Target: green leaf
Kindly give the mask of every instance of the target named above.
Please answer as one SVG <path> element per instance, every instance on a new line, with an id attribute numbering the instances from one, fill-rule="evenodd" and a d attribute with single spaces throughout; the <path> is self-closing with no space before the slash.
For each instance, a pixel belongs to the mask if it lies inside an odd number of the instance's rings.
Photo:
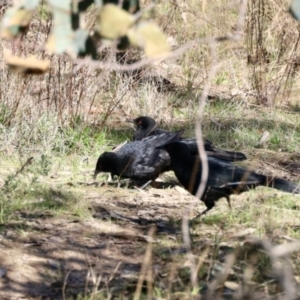
<path id="1" fill-rule="evenodd" d="M 12 39 L 19 35 L 29 24 L 32 16 L 32 12 L 38 4 L 40 0 L 21 0 L 14 2 L 14 6 L 6 10 L 1 23 L 1 37 L 4 38 Z"/>
<path id="2" fill-rule="evenodd" d="M 289 11 L 295 20 L 296 19 L 298 22 L 300 19 L 300 0 L 293 0 L 289 8 Z"/>
<path id="3" fill-rule="evenodd" d="M 105 4 L 100 10 L 97 24 L 96 25 L 96 29 L 101 36 L 101 37 L 109 39 L 116 39 L 125 35 L 132 24 L 134 24 L 135 18 L 130 14 L 124 10 L 115 5 L 111 4 Z"/>
<path id="4" fill-rule="evenodd" d="M 38 5 L 40 0 L 23 0 L 19 1 L 14 1 L 14 4 L 16 4 L 16 7 L 21 8 L 23 8 L 27 10 L 34 10 L 37 6 Z"/>
<path id="5" fill-rule="evenodd" d="M 60 54 L 61 53 L 66 52 L 73 38 L 73 31 L 71 27 L 71 4 L 70 0 L 48 0 L 49 6 L 53 15 L 53 25 L 52 32 L 47 42 L 46 49 L 51 52 Z"/>
<path id="6" fill-rule="evenodd" d="M 145 52 L 146 56 L 151 57 L 155 57 L 165 55 L 170 53 L 170 47 L 167 42 L 167 38 L 155 24 L 151 22 L 139 22 L 135 27 L 130 28 L 127 35 L 132 45 L 143 47 Z"/>
<path id="7" fill-rule="evenodd" d="M 86 42 L 89 36 L 89 32 L 83 29 L 79 29 L 74 32 L 73 38 L 68 48 L 67 52 L 73 57 L 78 57 L 76 56 L 80 53 L 86 53 Z"/>
<path id="8" fill-rule="evenodd" d="M 66 52 L 74 58 L 75 58 L 79 55 L 84 56 L 82 55 L 91 54 L 93 58 L 96 58 L 96 52 L 95 47 L 92 40 L 89 38 L 89 34 L 87 30 L 80 28 L 73 30 L 71 22 L 72 12 L 71 0 L 48 0 L 49 5 L 53 15 L 53 25 L 52 32 L 47 42 L 46 49 L 51 52 L 60 54 L 61 53 Z"/>

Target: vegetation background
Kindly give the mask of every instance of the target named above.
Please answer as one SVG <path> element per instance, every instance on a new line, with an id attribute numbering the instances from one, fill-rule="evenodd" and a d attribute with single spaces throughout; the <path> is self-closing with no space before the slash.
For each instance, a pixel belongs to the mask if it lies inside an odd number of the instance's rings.
<path id="1" fill-rule="evenodd" d="M 200 95 L 207 80 L 211 64 L 211 52 L 208 44 L 200 42 L 188 49 L 180 56 L 151 64 L 133 71 L 103 70 L 64 55 L 49 56 L 43 49 L 51 28 L 51 19 L 45 5 L 40 5 L 25 36 L 16 43 L 0 40 L 0 154 L 0 294 L 3 299 L 10 299 L 14 297 L 60 299 L 198 299 L 298 299 L 300 275 L 299 252 L 299 197 L 264 188 L 233 198 L 233 210 L 229 210 L 221 200 L 216 209 L 190 228 L 192 243 L 183 243 L 181 221 L 182 217 L 195 216 L 202 203 L 179 188 L 151 189 L 146 191 L 130 190 L 110 184 L 96 184 L 91 179 L 97 158 L 103 151 L 120 142 L 131 138 L 132 130 L 124 120 L 141 115 L 151 115 L 165 128 L 172 129 L 185 127 L 187 135 L 193 136 Z M 250 158 L 243 164 L 259 172 L 299 181 L 300 167 L 299 69 L 300 61 L 298 24 L 288 13 L 289 1 L 248 1 L 247 14 L 240 41 L 229 40 L 216 44 L 217 72 L 213 79 L 201 121 L 203 134 L 218 147 L 243 151 Z M 161 0 L 148 15 L 164 30 L 173 49 L 196 39 L 227 36 L 236 32 L 240 1 L 173 1 Z M 25 76 L 11 72 L 6 68 L 3 55 L 7 48 L 21 56 L 36 55 L 41 58 L 51 58 L 51 70 L 43 76 Z M 143 52 L 130 48 L 122 60 L 129 63 L 142 58 Z M 115 60 L 115 50 L 106 49 L 102 54 L 102 62 L 109 63 Z M 92 30 L 95 18 L 93 8 L 86 15 L 86 26 Z M 166 174 L 164 180 L 174 180 L 173 174 Z M 147 6 L 151 1 L 141 1 L 142 8 Z"/>

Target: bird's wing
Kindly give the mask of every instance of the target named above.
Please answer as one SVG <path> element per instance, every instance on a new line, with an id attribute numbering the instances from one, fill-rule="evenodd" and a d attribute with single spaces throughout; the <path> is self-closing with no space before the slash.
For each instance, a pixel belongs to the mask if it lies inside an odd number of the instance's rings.
<path id="1" fill-rule="evenodd" d="M 155 160 L 155 155 L 158 156 L 159 152 L 149 145 L 149 141 L 152 137 L 147 138 L 148 142 L 144 140 L 132 142 L 125 145 L 119 150 L 118 155 L 122 157 L 121 161 L 126 163 L 123 167 L 125 171 L 123 172 L 127 176 L 131 178 L 144 179 L 151 179 L 152 174 L 155 172 L 154 162 Z"/>
<path id="2" fill-rule="evenodd" d="M 132 166 L 137 169 L 138 173 L 142 176 L 149 176 L 150 174 L 154 177 L 158 176 L 161 172 L 165 171 L 170 164 L 170 158 L 167 152 L 163 150 L 156 149 L 156 147 L 163 143 L 167 141 L 178 140 L 181 132 L 165 132 L 161 134 L 156 136 L 150 136 L 146 138 L 139 142 L 136 152 L 135 159 Z"/>
<path id="3" fill-rule="evenodd" d="M 251 171 L 246 169 L 224 161 L 212 158 L 208 158 L 209 168 L 209 174 L 208 185 L 215 188 L 232 188 L 244 186 L 245 187 L 249 185 L 257 185 L 260 183 L 260 179 L 259 175 Z"/>
<path id="4" fill-rule="evenodd" d="M 155 173 L 155 164 L 159 155 L 159 151 L 158 151 L 153 148 L 148 148 L 143 146 L 136 150 L 134 159 L 131 164 L 131 168 L 135 178 L 147 178 L 151 179 L 152 175 L 156 174 Z"/>
<path id="5" fill-rule="evenodd" d="M 163 133 L 158 135 L 154 135 L 144 138 L 143 141 L 147 147 L 149 147 L 154 148 L 163 144 L 166 143 L 177 140 L 179 140 L 182 133 L 182 131 L 177 131 L 179 132 L 163 132 Z"/>

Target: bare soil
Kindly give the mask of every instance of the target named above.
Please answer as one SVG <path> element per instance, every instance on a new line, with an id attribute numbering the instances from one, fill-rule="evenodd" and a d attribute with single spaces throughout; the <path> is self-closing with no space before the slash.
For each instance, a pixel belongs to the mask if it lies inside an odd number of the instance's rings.
<path id="1" fill-rule="evenodd" d="M 121 294 L 125 297 L 134 294 L 148 244 L 153 243 L 153 255 L 151 263 L 153 280 L 163 289 L 167 289 L 172 271 L 171 262 L 176 261 L 178 269 L 189 266 L 185 255 L 186 250 L 182 244 L 181 220 L 183 215 L 189 213 L 191 218 L 204 209 L 204 204 L 177 185 L 163 186 L 166 188 L 155 188 L 151 187 L 146 190 L 129 189 L 112 184 L 78 183 L 84 199 L 79 199 L 88 203 L 92 217 L 86 219 L 55 217 L 50 213 L 38 214 L 15 212 L 17 221 L 2 225 L 0 240 L 0 291 L 1 299 L 63 299 L 88 294 L 95 289 L 103 293 L 108 292 L 112 295 Z M 291 155 L 280 154 L 280 159 L 269 156 L 269 160 L 260 160 L 258 151 L 254 156 L 259 158 L 246 162 L 261 173 L 276 174 L 292 180 L 299 179 L 299 166 L 292 168 Z M 195 254 L 200 254 L 207 245 L 212 245 L 217 234 L 222 234 L 222 219 L 218 222 L 205 222 L 205 217 L 196 225 L 197 233 L 194 237 L 193 245 Z M 239 227 L 226 230 L 227 242 L 224 249 L 236 244 L 239 231 L 243 237 L 252 234 L 256 229 Z M 233 210 L 241 211 L 249 206 L 247 193 L 239 196 L 233 196 Z M 225 200 L 221 200 L 209 215 L 229 215 L 230 211 Z M 183 286 L 190 277 L 185 274 L 173 276 L 173 281 Z M 155 234 L 149 237 L 148 232 L 155 225 Z M 218 254 L 222 257 L 227 250 Z"/>
<path id="2" fill-rule="evenodd" d="M 145 246 L 149 240 L 147 233 L 152 224 L 156 225 L 158 234 L 174 240 L 180 239 L 180 225 L 168 223 L 171 218 L 180 219 L 183 208 L 193 203 L 196 208 L 200 204 L 198 200 L 188 194 L 184 195 L 174 189 L 160 190 L 152 188 L 148 191 L 128 190 L 122 188 L 101 186 L 100 188 L 86 187 L 86 196 L 84 201 L 88 201 L 93 212 L 93 218 L 85 221 L 69 220 L 49 215 L 36 215 L 17 212 L 20 221 L 3 225 L 0 246 L 1 255 L 0 260 L 1 269 L 3 273 L 0 280 L 1 299 L 39 299 L 43 297 L 51 299 L 60 299 L 63 295 L 62 291 L 64 288 L 67 295 L 88 292 L 89 286 L 93 286 L 93 274 L 101 279 L 100 287 L 106 287 L 117 284 L 118 288 L 122 290 L 122 283 L 127 289 L 129 280 L 136 282 L 145 251 Z"/>

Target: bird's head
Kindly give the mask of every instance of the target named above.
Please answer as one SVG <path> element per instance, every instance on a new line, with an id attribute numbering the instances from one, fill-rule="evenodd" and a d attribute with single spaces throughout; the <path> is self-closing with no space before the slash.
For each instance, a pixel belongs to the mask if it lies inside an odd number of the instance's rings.
<path id="1" fill-rule="evenodd" d="M 109 172 L 114 173 L 114 167 L 115 163 L 114 159 L 115 153 L 111 152 L 104 152 L 103 155 L 102 153 L 98 159 L 94 173 L 93 178 L 96 179 L 97 175 L 101 172 Z"/>
<path id="2" fill-rule="evenodd" d="M 156 125 L 156 124 L 155 120 L 150 117 L 146 116 L 141 116 L 132 120 L 127 119 L 129 120 L 126 121 L 133 123 L 137 130 L 138 129 L 146 129 L 151 128 L 151 129 L 155 127 Z"/>

